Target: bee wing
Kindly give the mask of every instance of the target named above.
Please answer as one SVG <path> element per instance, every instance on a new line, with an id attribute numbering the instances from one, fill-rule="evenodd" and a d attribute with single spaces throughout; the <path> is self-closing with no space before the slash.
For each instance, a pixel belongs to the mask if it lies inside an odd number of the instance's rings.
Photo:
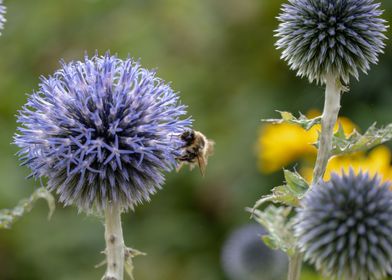
<path id="1" fill-rule="evenodd" d="M 204 177 L 205 176 L 206 164 L 205 158 L 203 156 L 199 156 L 197 157 L 199 169 L 201 174 Z"/>
<path id="2" fill-rule="evenodd" d="M 211 140 L 208 140 L 208 142 L 206 154 L 208 156 L 212 155 L 214 152 L 214 150 L 215 142 Z"/>

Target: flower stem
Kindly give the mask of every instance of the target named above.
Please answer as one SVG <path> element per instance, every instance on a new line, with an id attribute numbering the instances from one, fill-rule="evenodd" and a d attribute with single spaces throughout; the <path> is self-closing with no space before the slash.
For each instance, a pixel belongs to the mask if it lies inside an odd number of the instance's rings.
<path id="1" fill-rule="evenodd" d="M 312 185 L 316 183 L 323 178 L 327 165 L 329 159 L 331 155 L 333 134 L 334 126 L 335 126 L 340 108 L 340 103 L 342 87 L 336 75 L 326 75 L 326 88 L 324 109 L 321 122 L 321 131 L 319 139 L 319 144 L 316 164 L 314 169 Z M 288 280 L 299 280 L 300 278 L 303 257 L 301 253 L 297 252 L 289 258 L 289 265 Z"/>
<path id="2" fill-rule="evenodd" d="M 294 255 L 289 257 L 289 263 L 288 280 L 299 280 L 300 278 L 301 271 L 302 265 L 302 254 L 298 252 L 297 251 Z"/>
<path id="3" fill-rule="evenodd" d="M 124 268 L 124 257 L 125 253 L 124 250 L 125 246 L 124 244 L 122 228 L 121 221 L 121 206 L 109 203 L 105 211 L 105 231 L 106 251 L 105 249 L 107 267 L 105 275 L 102 280 L 123 280 Z"/>
<path id="4" fill-rule="evenodd" d="M 326 76 L 326 88 L 324 110 L 322 115 L 321 126 L 321 133 L 319 139 L 319 144 L 317 157 L 316 164 L 314 169 L 312 185 L 313 185 L 323 178 L 327 165 L 329 159 L 331 155 L 332 145 L 333 132 L 337 119 L 340 108 L 340 103 L 342 87 L 336 75 L 330 74 Z"/>

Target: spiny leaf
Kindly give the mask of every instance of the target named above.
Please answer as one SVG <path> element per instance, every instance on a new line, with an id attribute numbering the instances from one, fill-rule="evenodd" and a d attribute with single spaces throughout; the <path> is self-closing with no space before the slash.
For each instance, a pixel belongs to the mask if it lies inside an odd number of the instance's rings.
<path id="1" fill-rule="evenodd" d="M 275 239 L 269 235 L 263 235 L 261 238 L 264 243 L 270 248 L 274 250 L 276 250 L 280 249 L 279 246 L 279 244 L 277 244 Z"/>
<path id="2" fill-rule="evenodd" d="M 290 206 L 299 207 L 299 203 L 300 203 L 299 199 L 290 191 L 287 185 L 282 185 L 272 189 L 272 194 L 267 195 L 263 196 L 258 200 L 256 202 L 252 209 L 254 210 L 254 211 L 265 203 L 269 202 L 278 203 L 279 203 Z"/>
<path id="3" fill-rule="evenodd" d="M 30 212 L 33 207 L 35 203 L 38 199 L 44 199 L 47 201 L 49 209 L 48 219 L 50 219 L 55 209 L 55 200 L 51 193 L 44 188 L 39 188 L 28 198 L 20 201 L 15 208 L 11 209 L 6 209 L 0 210 L 0 229 L 4 228 L 6 229 L 10 229 L 12 225 L 18 218 L 22 217 L 25 213 Z"/>
<path id="4" fill-rule="evenodd" d="M 303 178 L 296 172 L 292 172 L 288 170 L 284 170 L 284 176 L 287 184 L 288 190 L 289 188 L 290 192 L 298 198 L 302 198 L 302 197 L 306 192 L 309 188 L 309 185 L 304 178 Z"/>
<path id="5" fill-rule="evenodd" d="M 299 207 L 300 201 L 298 196 L 292 192 L 288 186 L 289 185 L 280 185 L 282 186 L 275 187 L 272 191 L 274 198 L 275 196 L 274 202 L 276 203 L 280 203 L 289 206 Z"/>
<path id="6" fill-rule="evenodd" d="M 288 206 L 299 207 L 300 205 L 300 200 L 304 195 L 309 188 L 309 186 L 305 179 L 304 179 L 296 172 L 292 172 L 288 170 L 284 170 L 284 174 L 286 182 L 286 184 L 273 188 L 271 194 L 263 196 L 255 203 L 253 209 L 257 209 L 262 205 L 267 202 L 281 203 Z"/>
<path id="7" fill-rule="evenodd" d="M 135 249 L 127 247 L 125 249 L 125 264 L 124 262 L 125 269 L 128 275 L 131 279 L 132 280 L 134 280 L 133 272 L 134 268 L 133 262 L 133 258 L 140 255 L 146 255 L 146 253 L 144 253 Z"/>
<path id="8" fill-rule="evenodd" d="M 332 155 L 339 155 L 356 152 L 368 150 L 376 146 L 384 143 L 388 141 L 392 140 L 392 123 L 382 128 L 377 128 L 375 123 L 363 134 L 358 133 L 360 132 L 354 131 L 351 135 L 347 136 L 340 131 L 343 129 L 339 129 L 335 134 L 334 133 L 332 147 L 333 145 Z"/>
<path id="9" fill-rule="evenodd" d="M 140 255 L 144 256 L 147 254 L 145 253 L 132 248 L 124 246 L 124 268 L 131 280 L 133 280 L 135 279 L 133 275 L 134 266 L 133 263 L 133 258 Z M 99 263 L 100 264 L 95 265 L 95 268 L 98 268 L 108 263 L 106 259 Z M 102 280 L 106 279 L 108 277 L 104 276 L 103 276 Z M 106 254 L 106 250 L 101 253 Z"/>
<path id="10" fill-rule="evenodd" d="M 312 119 L 308 119 L 306 116 L 301 113 L 298 114 L 300 114 L 299 118 L 296 118 L 292 113 L 284 111 L 276 111 L 281 114 L 281 119 L 264 119 L 261 121 L 276 124 L 280 124 L 285 123 L 294 124 L 298 125 L 307 130 L 311 129 L 313 126 L 321 123 L 321 116 Z"/>
<path id="11" fill-rule="evenodd" d="M 293 234 L 292 229 L 293 221 L 289 218 L 292 208 L 290 207 L 277 207 L 273 205 L 269 205 L 264 211 L 257 210 L 247 209 L 248 211 L 252 211 L 254 215 L 254 219 L 264 227 L 268 232 L 268 234 L 263 236 L 262 238 L 266 245 L 273 249 L 279 249 L 286 253 L 290 256 L 294 254 L 295 252 L 296 239 Z"/>

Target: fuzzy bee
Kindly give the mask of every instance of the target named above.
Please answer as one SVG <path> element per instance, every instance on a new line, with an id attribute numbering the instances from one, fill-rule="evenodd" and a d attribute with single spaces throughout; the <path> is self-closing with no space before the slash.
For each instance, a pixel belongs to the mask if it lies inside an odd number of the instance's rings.
<path id="1" fill-rule="evenodd" d="M 181 134 L 180 138 L 185 144 L 181 147 L 182 151 L 182 155 L 176 159 L 181 163 L 177 169 L 178 172 L 184 164 L 189 164 L 191 171 L 197 164 L 199 168 L 202 176 L 204 176 L 207 163 L 208 163 L 208 158 L 213 152 L 214 142 L 206 138 L 201 132 L 193 130 L 188 130 Z"/>

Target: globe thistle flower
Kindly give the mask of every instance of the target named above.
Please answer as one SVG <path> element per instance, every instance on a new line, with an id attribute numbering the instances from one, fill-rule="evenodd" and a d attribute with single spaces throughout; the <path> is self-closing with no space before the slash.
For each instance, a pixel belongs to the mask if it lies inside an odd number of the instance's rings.
<path id="1" fill-rule="evenodd" d="M 377 176 L 372 178 L 366 173 L 355 175 L 353 169 L 349 172 L 340 176 L 335 173 L 328 182 L 321 181 L 312 188 L 302 201 L 303 208 L 298 210 L 297 223 L 295 227 L 295 233 L 298 239 L 299 248 L 303 251 L 307 260 L 316 265 L 317 269 L 322 270 L 327 276 L 343 279 L 381 279 L 392 271 L 392 194 L 387 183 L 381 183 Z"/>
<path id="2" fill-rule="evenodd" d="M 3 4 L 3 0 L 0 0 L 0 29 L 1 31 L 4 27 L 4 23 L 6 22 L 6 20 L 4 16 L 6 12 L 6 8 Z"/>
<path id="3" fill-rule="evenodd" d="M 224 244 L 221 257 L 223 270 L 229 279 L 238 280 L 257 280 L 263 279 L 267 280 L 282 279 L 285 277 L 285 271 L 288 265 L 288 259 L 284 252 L 272 250 L 265 245 L 261 240 L 261 236 L 267 233 L 264 228 L 256 224 L 250 224 L 241 227 L 232 232 Z"/>
<path id="4" fill-rule="evenodd" d="M 164 180 L 163 171 L 169 171 L 176 167 L 179 147 L 183 145 L 179 137 L 191 124 L 190 119 L 180 119 L 186 112 L 186 107 L 179 103 L 179 96 L 153 72 L 140 67 L 139 63 L 130 58 L 122 60 L 108 53 L 104 56 L 85 57 L 83 61 L 67 63 L 62 62 L 62 68 L 48 78 L 42 77 L 38 92 L 33 93 L 19 114 L 18 121 L 21 125 L 18 129 L 19 133 L 15 137 L 15 143 L 22 149 L 19 153 L 23 165 L 28 165 L 32 171 L 31 176 L 37 178 L 48 177 L 48 190 L 56 191 L 60 201 L 66 205 L 75 204 L 82 210 L 104 210 L 108 202 L 122 206 L 125 210 L 150 199 L 150 195 L 160 189 Z"/>
<path id="5" fill-rule="evenodd" d="M 298 71 L 300 77 L 306 76 L 309 80 L 324 83 L 325 75 L 329 73 L 339 76 L 347 84 L 351 75 L 358 79 L 360 69 L 365 74 L 369 69 L 371 64 L 378 63 L 378 55 L 383 52 L 385 37 L 384 33 L 387 28 L 385 20 L 378 17 L 383 13 L 379 8 L 381 4 L 376 4 L 371 0 L 289 0 L 289 4 L 283 5 L 281 13 L 278 18 L 280 23 L 275 35 L 279 38 L 276 44 L 277 48 L 283 50 L 282 58 L 287 61 L 291 68 Z"/>

